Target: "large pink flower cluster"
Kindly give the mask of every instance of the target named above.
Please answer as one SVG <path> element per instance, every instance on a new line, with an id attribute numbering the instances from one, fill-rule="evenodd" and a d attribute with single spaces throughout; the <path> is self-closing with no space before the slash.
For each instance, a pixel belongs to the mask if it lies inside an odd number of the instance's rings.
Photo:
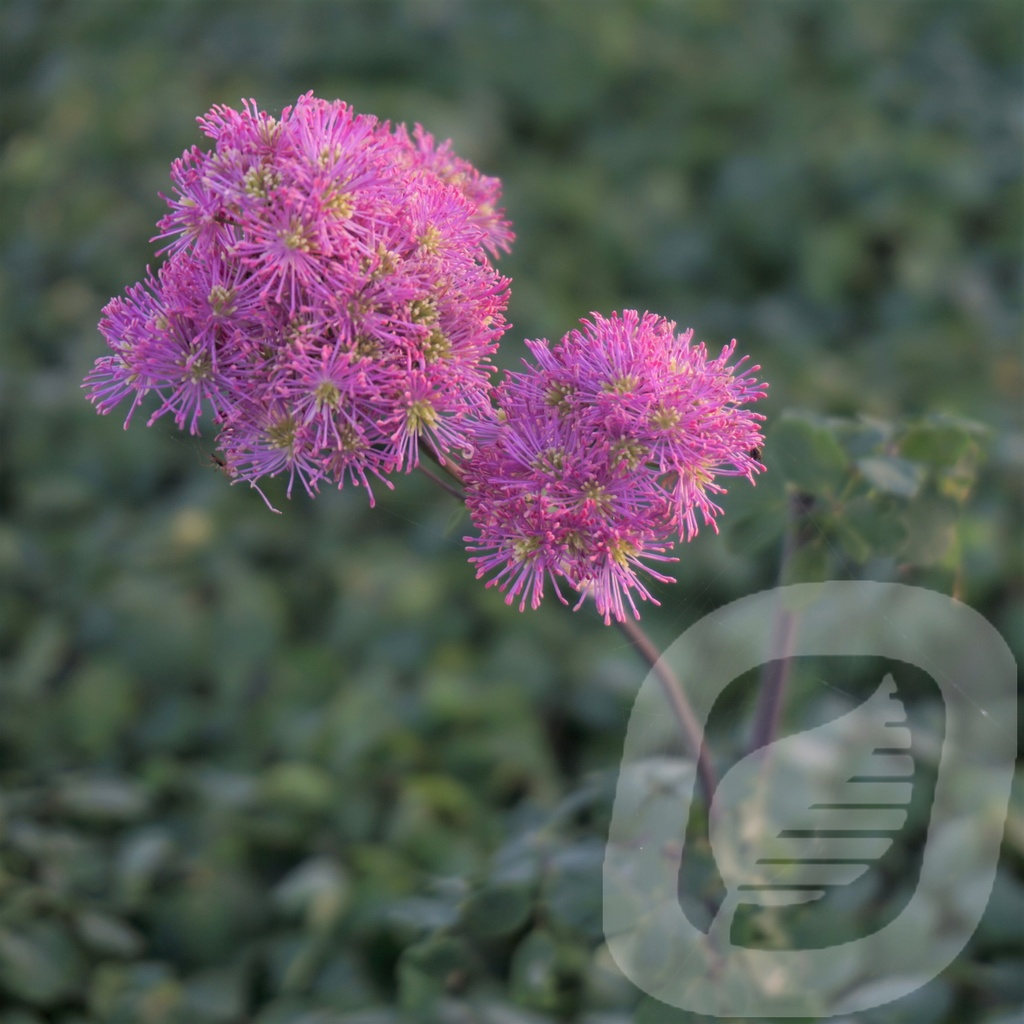
<path id="1" fill-rule="evenodd" d="M 489 260 L 514 237 L 499 207 L 499 181 L 485 177 L 417 127 L 413 134 L 309 93 L 274 118 L 249 101 L 239 110 L 217 106 L 198 122 L 215 144 L 209 152 L 194 147 L 173 163 L 171 209 L 158 225 L 168 257 L 157 272 L 106 305 L 100 327 L 113 353 L 99 359 L 84 383 L 100 412 L 107 413 L 124 398 L 132 398 L 129 418 L 147 394 L 158 397 L 150 422 L 166 414 L 195 433 L 202 414 L 212 412 L 229 472 L 246 481 L 287 472 L 289 494 L 296 477 L 312 493 L 322 479 L 359 484 L 417 465 L 420 442 L 427 441 L 440 454 L 468 449 L 468 420 L 490 416 L 490 357 L 504 331 L 508 286 Z"/>
<path id="2" fill-rule="evenodd" d="M 758 367 L 742 368 L 745 358 L 731 365 L 735 341 L 712 360 L 703 344 L 692 344 L 692 330 L 677 335 L 674 322 L 629 310 L 605 318 L 596 314 L 553 346 L 546 340 L 526 342 L 537 362 L 509 375 L 498 391 L 499 421 L 482 429 L 474 456 L 464 468 L 468 508 L 480 536 L 467 537 L 479 577 L 494 573 L 487 585 L 498 584 L 511 604 L 518 594 L 521 608 L 539 606 L 547 578 L 560 598 L 559 578 L 580 594 L 579 603 L 591 595 L 605 621 L 626 619 L 625 603 L 638 616 L 634 596 L 654 601 L 639 573 L 671 582 L 649 564 L 675 560 L 666 555 L 676 538 L 689 539 L 721 510 L 711 497 L 722 490 L 715 477 L 735 475 L 751 477 L 763 468 L 759 462 L 762 416 L 745 407 L 765 394 L 765 386 L 752 376 Z"/>

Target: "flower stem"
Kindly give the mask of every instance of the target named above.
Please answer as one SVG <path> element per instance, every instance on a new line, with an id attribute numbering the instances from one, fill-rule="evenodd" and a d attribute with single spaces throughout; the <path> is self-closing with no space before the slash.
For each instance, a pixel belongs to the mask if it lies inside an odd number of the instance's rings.
<path id="1" fill-rule="evenodd" d="M 461 502 L 465 500 L 464 494 L 453 484 L 447 481 L 420 463 L 417 469 L 449 494 Z"/>
<path id="2" fill-rule="evenodd" d="M 792 644 L 797 622 L 797 615 L 781 607 L 776 618 L 772 643 L 772 660 L 764 662 L 761 673 L 758 704 L 755 714 L 750 745 L 751 753 L 770 744 L 777 733 L 781 717 L 782 703 L 790 674 Z M 778 583 L 781 586 L 795 554 L 806 541 L 806 514 L 813 499 L 806 494 L 796 493 L 791 496 L 788 506 L 788 522 L 779 566 Z"/>
<path id="3" fill-rule="evenodd" d="M 432 461 L 446 472 L 452 477 L 461 485 L 465 482 L 460 464 L 449 454 L 447 457 L 442 457 L 436 450 L 433 444 L 428 440 L 424 439 L 423 449 Z M 460 500 L 462 500 L 462 495 L 460 494 Z"/>
<path id="4" fill-rule="evenodd" d="M 648 663 L 660 682 L 682 733 L 696 762 L 697 779 L 710 816 L 713 796 L 717 784 L 713 766 L 707 749 L 703 742 L 703 732 L 679 679 L 661 656 L 659 651 L 643 630 L 633 619 L 615 622 L 617 626 Z"/>

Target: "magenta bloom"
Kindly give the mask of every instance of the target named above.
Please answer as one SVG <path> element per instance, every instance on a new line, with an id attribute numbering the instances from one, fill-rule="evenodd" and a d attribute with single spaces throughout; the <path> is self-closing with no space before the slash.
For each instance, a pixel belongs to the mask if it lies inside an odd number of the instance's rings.
<path id="1" fill-rule="evenodd" d="M 265 475 L 288 474 L 290 492 L 296 477 L 311 494 L 323 478 L 370 488 L 370 479 L 415 467 L 424 439 L 440 454 L 469 450 L 469 420 L 491 416 L 491 357 L 504 330 L 509 282 L 492 267 L 491 258 L 514 238 L 501 209 L 498 179 L 484 177 L 417 126 L 413 134 L 309 93 L 275 119 L 248 100 L 240 111 L 217 105 L 198 122 L 214 144 L 209 152 L 193 148 L 172 164 L 169 212 L 157 225 L 168 257 L 159 270 L 106 305 L 100 327 L 112 353 L 99 359 L 84 383 L 99 412 L 108 413 L 125 398 L 131 399 L 127 422 L 147 395 L 158 400 L 149 422 L 170 413 L 178 427 L 196 432 L 202 414 L 212 413 L 230 474 L 252 482 Z"/>
<path id="2" fill-rule="evenodd" d="M 731 365 L 735 341 L 711 360 L 703 343 L 692 344 L 692 330 L 676 335 L 675 324 L 655 315 L 628 310 L 606 319 L 596 313 L 552 347 L 546 339 L 526 342 L 537 362 L 508 377 L 498 390 L 499 422 L 485 425 L 478 434 L 476 452 L 464 468 L 468 507 L 479 537 L 466 537 L 478 577 L 493 574 L 487 585 L 498 585 L 510 604 L 518 595 L 520 609 L 539 606 L 547 578 L 564 604 L 559 578 L 580 595 L 576 607 L 591 595 L 605 621 L 624 620 L 626 603 L 638 618 L 635 598 L 654 600 L 639 576 L 642 572 L 660 581 L 673 581 L 649 565 L 675 560 L 668 554 L 676 539 L 691 539 L 702 521 L 715 528 L 717 476 L 752 476 L 764 468 L 755 458 L 762 444 L 761 416 L 744 407 L 764 396 L 767 387 L 751 376 L 759 367 L 742 368 L 745 358 Z"/>

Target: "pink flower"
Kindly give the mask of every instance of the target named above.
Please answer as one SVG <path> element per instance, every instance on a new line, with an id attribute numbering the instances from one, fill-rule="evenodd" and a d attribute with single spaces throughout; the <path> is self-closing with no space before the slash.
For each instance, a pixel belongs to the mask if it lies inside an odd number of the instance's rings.
<path id="1" fill-rule="evenodd" d="M 128 420 L 149 393 L 158 399 L 152 421 L 170 413 L 178 427 L 197 433 L 201 416 L 212 413 L 230 474 L 251 482 L 283 472 L 313 494 L 323 479 L 367 487 L 370 480 L 415 467 L 424 440 L 440 454 L 469 449 L 469 420 L 490 416 L 491 358 L 504 331 L 509 282 L 495 271 L 490 256 L 514 237 L 498 205 L 500 187 L 417 127 L 413 134 L 309 93 L 274 118 L 247 100 L 240 110 L 218 105 L 198 121 L 214 146 L 206 152 L 194 147 L 171 165 L 173 192 L 158 229 L 167 258 L 158 273 L 107 304 L 100 327 L 112 353 L 99 359 L 84 384 L 101 414 L 129 397 Z"/>
<path id="2" fill-rule="evenodd" d="M 638 618 L 635 597 L 654 601 L 640 575 L 671 582 L 649 564 L 675 560 L 668 554 L 675 539 L 689 539 L 698 531 L 698 517 L 713 527 L 720 509 L 710 496 L 723 490 L 715 477 L 737 475 L 750 479 L 763 468 L 752 453 L 761 448 L 760 415 L 744 407 L 764 396 L 766 387 L 751 376 L 759 367 L 741 368 L 745 358 L 730 366 L 735 341 L 710 360 L 704 344 L 692 344 L 692 330 L 676 335 L 674 322 L 629 310 L 606 319 L 595 313 L 553 347 L 545 340 L 526 342 L 537 362 L 507 376 L 498 393 L 500 423 L 487 425 L 477 436 L 477 449 L 465 469 L 468 508 L 480 536 L 466 538 L 479 577 L 494 573 L 487 585 L 499 585 L 510 604 L 518 595 L 520 609 L 539 606 L 548 579 L 561 600 L 560 579 L 579 594 L 576 607 L 592 595 L 605 622 L 624 619 L 626 604 Z"/>

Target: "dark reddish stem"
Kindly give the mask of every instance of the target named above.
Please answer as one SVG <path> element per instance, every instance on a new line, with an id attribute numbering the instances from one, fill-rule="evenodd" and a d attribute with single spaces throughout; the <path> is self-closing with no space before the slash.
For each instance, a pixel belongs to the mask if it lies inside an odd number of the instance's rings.
<path id="1" fill-rule="evenodd" d="M 648 663 L 658 679 L 671 707 L 674 716 L 696 762 L 697 778 L 710 816 L 717 781 L 707 748 L 703 742 L 703 732 L 679 679 L 643 630 L 633 619 L 615 623 L 618 627 Z"/>

